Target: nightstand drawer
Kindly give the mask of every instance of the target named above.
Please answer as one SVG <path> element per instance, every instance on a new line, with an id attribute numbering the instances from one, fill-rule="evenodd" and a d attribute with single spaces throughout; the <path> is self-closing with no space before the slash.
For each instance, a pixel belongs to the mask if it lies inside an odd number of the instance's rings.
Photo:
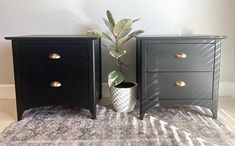
<path id="1" fill-rule="evenodd" d="M 88 74 L 53 74 L 55 73 L 47 74 L 42 74 L 36 73 L 32 74 L 28 74 L 24 73 L 26 74 L 22 74 L 22 100 L 88 100 L 89 98 L 89 93 Z"/>
<path id="2" fill-rule="evenodd" d="M 213 69 L 214 57 L 214 52 L 215 44 L 163 44 L 151 43 L 153 44 L 148 44 L 146 51 L 147 55 L 147 71 L 212 71 Z"/>
<path id="3" fill-rule="evenodd" d="M 213 74 L 213 72 L 197 72 L 199 73 L 192 72 L 189 72 L 185 73 L 148 73 L 147 76 L 147 84 L 146 88 L 147 92 L 147 98 L 145 99 L 167 99 L 181 100 L 196 99 L 211 99 L 212 97 Z"/>
<path id="4" fill-rule="evenodd" d="M 86 43 L 78 43 L 62 41 L 58 43 L 39 41 L 33 42 L 29 41 L 31 42 L 22 42 L 20 45 L 21 72 L 25 72 L 88 72 L 89 55 L 89 51 L 88 44 Z"/>

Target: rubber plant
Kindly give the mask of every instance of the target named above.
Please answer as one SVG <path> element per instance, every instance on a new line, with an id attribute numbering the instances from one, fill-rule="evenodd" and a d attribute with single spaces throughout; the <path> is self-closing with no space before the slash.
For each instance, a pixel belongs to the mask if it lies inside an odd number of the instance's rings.
<path id="1" fill-rule="evenodd" d="M 112 35 L 108 35 L 107 33 L 97 30 L 91 30 L 86 33 L 94 35 L 101 37 L 99 38 L 105 39 L 111 42 L 111 45 L 107 45 L 103 44 L 106 48 L 108 48 L 110 55 L 116 60 L 117 68 L 117 69 L 109 73 L 108 78 L 108 83 L 110 87 L 113 86 L 119 85 L 120 83 L 125 82 L 125 79 L 123 70 L 124 64 L 121 60 L 121 58 L 125 55 L 127 51 L 123 48 L 123 45 L 131 39 L 144 32 L 143 30 L 138 30 L 132 31 L 132 25 L 140 19 L 131 20 L 133 19 L 122 19 L 120 20 L 116 23 L 111 12 L 108 10 L 106 11 L 107 19 L 103 17 L 103 20 L 105 24 L 108 28 Z"/>

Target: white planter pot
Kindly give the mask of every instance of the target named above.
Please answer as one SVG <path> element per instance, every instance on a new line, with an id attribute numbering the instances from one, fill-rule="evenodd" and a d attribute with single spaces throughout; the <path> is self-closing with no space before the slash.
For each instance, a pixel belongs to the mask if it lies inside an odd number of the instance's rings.
<path id="1" fill-rule="evenodd" d="M 124 82 L 126 83 L 122 83 L 122 85 L 118 85 L 113 87 L 111 87 L 111 94 L 112 102 L 114 109 L 118 112 L 131 112 L 134 108 L 136 103 L 137 91 L 137 84 L 132 82 Z"/>

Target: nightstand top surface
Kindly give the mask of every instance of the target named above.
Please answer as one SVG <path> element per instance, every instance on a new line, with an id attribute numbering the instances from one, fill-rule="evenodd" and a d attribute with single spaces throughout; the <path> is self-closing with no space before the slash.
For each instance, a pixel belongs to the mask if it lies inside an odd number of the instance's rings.
<path id="1" fill-rule="evenodd" d="M 46 40 L 51 39 L 89 39 L 93 40 L 94 39 L 98 39 L 99 37 L 93 35 L 89 35 L 83 34 L 85 35 L 31 35 L 15 36 L 5 37 L 5 39 L 10 40 L 41 40 L 48 39 Z"/>
<path id="2" fill-rule="evenodd" d="M 227 36 L 217 35 L 212 35 L 196 34 L 170 34 L 172 35 L 168 34 L 159 35 L 147 34 L 143 34 L 145 35 L 140 35 L 135 38 L 140 39 L 223 39 L 227 38 Z"/>

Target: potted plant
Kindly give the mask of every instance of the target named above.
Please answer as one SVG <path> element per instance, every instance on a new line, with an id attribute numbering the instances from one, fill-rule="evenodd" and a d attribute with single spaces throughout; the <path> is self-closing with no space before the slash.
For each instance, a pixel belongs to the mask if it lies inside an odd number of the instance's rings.
<path id="1" fill-rule="evenodd" d="M 111 90 L 112 103 L 115 110 L 119 112 L 128 112 L 132 111 L 135 105 L 136 99 L 136 83 L 132 82 L 126 80 L 124 73 L 124 64 L 121 59 L 126 53 L 127 52 L 123 47 L 123 45 L 131 39 L 144 32 L 145 31 L 141 30 L 132 31 L 132 26 L 135 22 L 139 20 L 139 19 L 134 20 L 130 19 L 122 19 L 120 20 L 116 23 L 110 11 L 108 10 L 107 9 L 106 16 L 107 14 L 107 19 L 103 18 L 105 25 L 107 26 L 111 33 L 111 35 L 109 35 L 104 32 L 97 30 L 91 30 L 87 32 L 90 34 L 96 35 L 111 42 L 111 45 L 106 45 L 102 44 L 109 49 L 109 52 L 111 56 L 115 59 L 117 65 L 116 69 L 109 73 L 108 78 L 108 84 Z"/>

